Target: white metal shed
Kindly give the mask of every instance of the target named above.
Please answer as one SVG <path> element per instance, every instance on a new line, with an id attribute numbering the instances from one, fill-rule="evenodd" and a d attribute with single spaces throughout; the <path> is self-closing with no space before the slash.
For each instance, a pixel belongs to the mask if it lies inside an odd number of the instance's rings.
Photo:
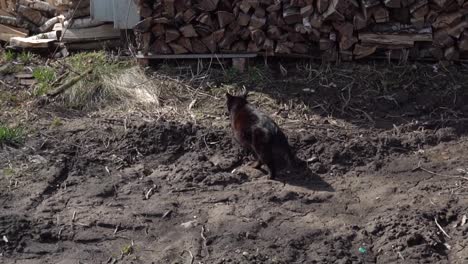
<path id="1" fill-rule="evenodd" d="M 91 17 L 95 20 L 106 22 L 114 22 L 114 27 L 118 29 L 131 29 L 140 21 L 140 17 L 138 11 L 137 6 L 134 0 L 91 0 L 90 5 L 90 9 Z"/>

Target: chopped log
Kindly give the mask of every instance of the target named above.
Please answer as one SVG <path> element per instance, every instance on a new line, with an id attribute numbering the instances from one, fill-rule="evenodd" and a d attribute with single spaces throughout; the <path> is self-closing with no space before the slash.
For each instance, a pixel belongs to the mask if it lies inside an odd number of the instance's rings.
<path id="1" fill-rule="evenodd" d="M 389 14 L 388 10 L 384 7 L 379 5 L 379 6 L 372 7 L 369 11 L 368 15 L 371 15 L 377 23 L 384 23 L 389 21 Z"/>
<path id="2" fill-rule="evenodd" d="M 175 14 L 174 0 L 163 0 L 164 12 L 169 18 L 174 18 Z"/>
<path id="3" fill-rule="evenodd" d="M 310 23 L 312 27 L 317 29 L 321 28 L 321 27 L 323 23 L 323 19 L 322 17 L 315 13 L 311 16 Z"/>
<path id="4" fill-rule="evenodd" d="M 239 7 L 241 11 L 245 12 L 243 13 L 248 13 L 252 7 L 247 1 L 242 1 Z"/>
<path id="5" fill-rule="evenodd" d="M 258 47 L 262 46 L 266 38 L 264 31 L 256 29 L 251 32 L 251 38 L 255 43 Z"/>
<path id="6" fill-rule="evenodd" d="M 152 35 L 151 32 L 147 32 L 142 34 L 142 52 L 146 55 L 149 51 L 151 44 Z M 68 47 L 70 43 L 68 43 L 67 45 Z"/>
<path id="7" fill-rule="evenodd" d="M 411 13 L 414 18 L 420 18 L 424 19 L 425 17 L 429 12 L 429 5 L 424 5 L 413 12 Z"/>
<path id="8" fill-rule="evenodd" d="M 219 25 L 220 28 L 224 28 L 225 27 L 229 24 L 235 20 L 235 16 L 231 13 L 224 11 L 218 11 L 217 14 Z"/>
<path id="9" fill-rule="evenodd" d="M 290 45 L 294 45 L 292 43 L 284 42 L 278 42 L 275 49 L 275 53 L 280 54 L 290 54 L 291 52 L 291 50 Z"/>
<path id="10" fill-rule="evenodd" d="M 294 45 L 292 49 L 295 52 L 301 54 L 305 54 L 309 52 L 309 49 L 307 45 L 303 43 L 294 43 Z"/>
<path id="11" fill-rule="evenodd" d="M 269 38 L 273 40 L 279 40 L 281 38 L 282 34 L 280 29 L 276 26 L 269 26 L 267 30 L 267 32 L 268 38 Z"/>
<path id="12" fill-rule="evenodd" d="M 434 32 L 433 46 L 434 45 L 435 47 L 439 47 L 443 48 L 446 47 L 450 47 L 454 45 L 455 44 L 454 40 L 449 34 L 447 29 L 440 29 Z"/>
<path id="13" fill-rule="evenodd" d="M 183 14 L 183 18 L 184 22 L 188 24 L 189 23 L 194 19 L 195 19 L 195 15 L 196 15 L 195 11 L 191 9 L 187 9 Z"/>
<path id="14" fill-rule="evenodd" d="M 154 24 L 151 30 L 151 31 L 156 38 L 158 38 L 162 36 L 164 36 L 165 31 L 165 27 L 164 24 Z"/>
<path id="15" fill-rule="evenodd" d="M 216 43 L 220 42 L 224 37 L 225 31 L 225 29 L 222 29 L 218 30 L 214 32 L 213 31 L 213 36 Z M 249 32 L 248 32 L 249 34 L 251 33 Z"/>
<path id="16" fill-rule="evenodd" d="M 265 24 L 266 23 L 266 19 L 264 18 L 260 18 L 253 15 L 250 20 L 249 27 L 253 28 L 254 29 L 258 29 L 262 28 Z"/>
<path id="17" fill-rule="evenodd" d="M 342 36 L 339 43 L 339 47 L 341 51 L 350 49 L 352 46 L 358 42 L 358 40 L 356 37 L 352 36 Z"/>
<path id="18" fill-rule="evenodd" d="M 19 26 L 19 24 L 16 18 L 15 17 L 5 16 L 0 16 L 0 24 L 7 25 L 15 27 Z"/>
<path id="19" fill-rule="evenodd" d="M 458 50 L 455 46 L 453 46 L 448 48 L 444 51 L 444 55 L 445 59 L 450 60 L 448 61 L 458 60 L 460 56 L 460 54 Z"/>
<path id="20" fill-rule="evenodd" d="M 266 11 L 269 13 L 276 12 L 281 10 L 281 2 L 276 2 L 278 3 L 273 4 L 268 7 L 267 7 Z"/>
<path id="21" fill-rule="evenodd" d="M 170 20 L 164 17 L 159 18 L 153 19 L 153 22 L 156 24 L 169 24 Z"/>
<path id="22" fill-rule="evenodd" d="M 463 21 L 457 24 L 458 25 L 453 26 L 449 29 L 448 30 L 448 34 L 453 37 L 457 39 L 460 38 L 461 34 L 465 31 L 464 30 L 468 28 L 468 21 Z"/>
<path id="23" fill-rule="evenodd" d="M 343 9 L 344 4 L 344 0 L 331 0 L 327 10 L 323 13 L 323 16 L 324 20 L 339 21 L 345 20 Z"/>
<path id="24" fill-rule="evenodd" d="M 424 28 L 425 24 L 425 20 L 423 16 L 422 18 L 411 18 L 411 25 L 412 25 L 416 28 L 420 29 Z"/>
<path id="25" fill-rule="evenodd" d="M 193 39 L 192 40 L 192 44 L 193 52 L 199 54 L 203 54 L 208 52 L 209 51 L 207 47 L 199 40 L 195 38 Z"/>
<path id="26" fill-rule="evenodd" d="M 239 41 L 235 42 L 232 46 L 232 51 L 237 52 L 242 52 L 247 50 L 247 47 L 245 42 L 243 41 Z"/>
<path id="27" fill-rule="evenodd" d="M 43 1 L 35 0 L 18 0 L 17 3 L 17 4 L 29 7 L 36 10 L 45 12 L 49 14 L 50 15 L 54 15 L 56 11 L 56 10 L 55 6 L 51 5 L 48 3 Z"/>
<path id="28" fill-rule="evenodd" d="M 264 9 L 260 7 L 256 7 L 255 10 L 254 14 L 256 17 L 263 18 L 266 16 L 266 12 L 265 9 Z"/>
<path id="29" fill-rule="evenodd" d="M 454 13 L 444 14 L 438 15 L 434 23 L 432 23 L 432 26 L 437 29 L 440 28 L 449 26 L 454 23 L 461 21 L 462 16 L 461 12 L 452 12 Z"/>
<path id="30" fill-rule="evenodd" d="M 267 55 L 272 55 L 274 54 L 275 46 L 275 42 L 272 40 L 267 38 L 264 42 L 262 48 L 263 49 L 264 49 Z"/>
<path id="31" fill-rule="evenodd" d="M 217 49 L 217 43 L 214 38 L 213 34 L 209 36 L 203 37 L 201 40 L 203 43 L 208 49 L 211 53 L 215 53 Z"/>
<path id="32" fill-rule="evenodd" d="M 427 6 L 428 4 L 428 0 L 421 0 L 417 1 L 411 5 L 410 6 L 410 13 L 412 14 L 422 7 Z"/>
<path id="33" fill-rule="evenodd" d="M 227 50 L 237 38 L 236 35 L 235 35 L 230 32 L 226 32 L 224 35 L 223 39 L 219 42 L 219 47 Z"/>
<path id="34" fill-rule="evenodd" d="M 240 14 L 239 12 L 239 15 L 237 19 L 238 24 L 241 26 L 247 26 L 249 23 L 251 18 L 250 16 L 246 14 L 241 12 Z"/>
<path id="35" fill-rule="evenodd" d="M 162 40 L 156 40 L 151 48 L 154 53 L 159 54 L 171 54 L 173 53 L 169 45 L 168 45 Z"/>
<path id="36" fill-rule="evenodd" d="M 38 27 L 43 25 L 47 20 L 47 18 L 42 15 L 41 12 L 25 6 L 21 5 L 19 5 L 17 9 L 17 13 L 31 22 Z"/>
<path id="37" fill-rule="evenodd" d="M 193 26 L 190 24 L 179 28 L 180 31 L 185 38 L 199 37 L 195 30 Z"/>
<path id="38" fill-rule="evenodd" d="M 249 52 L 259 52 L 260 50 L 260 48 L 256 46 L 256 44 L 252 41 L 248 43 L 247 50 Z"/>
<path id="39" fill-rule="evenodd" d="M 328 8 L 330 1 L 331 0 L 317 0 L 316 4 L 317 6 L 317 11 L 321 14 L 325 12 Z"/>
<path id="40" fill-rule="evenodd" d="M 308 17 L 310 17 L 313 13 L 314 9 L 313 5 L 308 5 L 306 6 L 301 8 L 300 11 L 301 15 L 303 18 Z"/>
<path id="41" fill-rule="evenodd" d="M 191 45 L 191 40 L 189 38 L 181 37 L 177 40 L 177 44 L 181 45 L 182 46 L 190 52 L 193 52 L 192 43 Z"/>
<path id="42" fill-rule="evenodd" d="M 376 52 L 377 47 L 375 46 L 365 46 L 358 44 L 356 44 L 353 51 L 353 55 L 355 59 L 360 59 L 371 55 Z"/>
<path id="43" fill-rule="evenodd" d="M 333 48 L 334 44 L 329 38 L 321 38 L 319 42 L 319 48 L 321 51 L 325 51 L 330 49 Z"/>
<path id="44" fill-rule="evenodd" d="M 153 19 L 151 18 L 145 18 L 136 24 L 133 29 L 134 31 L 142 33 L 150 31 L 153 21 Z"/>
<path id="45" fill-rule="evenodd" d="M 174 54 L 184 54 L 189 52 L 186 48 L 178 44 L 174 43 L 170 43 L 168 44 L 172 50 Z"/>
<path id="46" fill-rule="evenodd" d="M 218 6 L 219 0 L 203 0 L 205 1 L 200 1 L 198 7 L 199 8 L 202 10 L 207 11 L 212 11 L 216 10 Z"/>
<path id="47" fill-rule="evenodd" d="M 207 13 L 202 13 L 197 19 L 197 21 L 206 25 L 210 27 L 210 28 L 214 28 L 214 24 L 212 20 L 210 15 Z"/>
<path id="48" fill-rule="evenodd" d="M 165 39 L 166 43 L 172 42 L 173 41 L 179 38 L 181 34 L 180 33 L 177 29 L 167 29 L 165 33 Z"/>
<path id="49" fill-rule="evenodd" d="M 384 0 L 384 3 L 386 7 L 393 8 L 401 8 L 402 6 L 401 0 Z"/>
<path id="50" fill-rule="evenodd" d="M 300 12 L 300 8 L 290 7 L 289 8 L 285 8 L 283 12 L 283 19 L 285 23 L 289 25 L 298 23 L 302 22 L 302 18 L 303 18 Z"/>
<path id="51" fill-rule="evenodd" d="M 153 12 L 151 8 L 145 5 L 142 5 L 139 10 L 139 13 L 141 17 L 146 18 L 151 17 Z"/>

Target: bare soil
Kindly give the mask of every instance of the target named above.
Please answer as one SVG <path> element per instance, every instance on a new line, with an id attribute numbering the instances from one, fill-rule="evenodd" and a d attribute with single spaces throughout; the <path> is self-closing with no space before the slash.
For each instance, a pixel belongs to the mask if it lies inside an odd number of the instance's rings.
<path id="1" fill-rule="evenodd" d="M 194 107 L 201 112 L 196 122 L 138 113 L 89 112 L 66 110 L 53 105 L 40 108 L 30 106 L 27 121 L 32 128 L 23 145 L 1 147 L 0 155 L 0 262 L 6 263 L 344 263 L 468 263 L 468 197 L 467 84 L 468 74 L 464 65 L 455 66 L 447 71 L 430 66 L 400 67 L 382 65 L 377 69 L 364 65 L 344 65 L 319 74 L 317 70 L 301 75 L 291 70 L 286 78 L 272 69 L 270 82 L 264 85 L 244 84 L 256 90 L 250 100 L 278 120 L 300 158 L 308 162 L 308 170 L 292 168 L 282 171 L 278 180 L 267 180 L 264 172 L 248 167 L 250 156 L 243 152 L 231 139 L 222 92 Z M 7 123 L 14 115 L 4 111 L 0 120 Z M 64 124 L 52 126 L 53 118 L 59 116 Z M 217 89 L 212 87 L 205 92 L 212 92 Z"/>

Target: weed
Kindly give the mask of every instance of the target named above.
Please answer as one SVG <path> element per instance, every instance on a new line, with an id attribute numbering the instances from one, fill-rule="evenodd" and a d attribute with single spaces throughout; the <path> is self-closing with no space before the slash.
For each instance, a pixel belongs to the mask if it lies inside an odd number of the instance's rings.
<path id="1" fill-rule="evenodd" d="M 16 58 L 16 54 L 12 51 L 11 50 L 7 50 L 7 51 L 3 53 L 3 60 L 7 62 L 11 62 L 12 61 Z"/>
<path id="2" fill-rule="evenodd" d="M 121 250 L 122 255 L 129 255 L 133 253 L 133 246 L 131 245 L 128 245 L 124 246 Z"/>
<path id="3" fill-rule="evenodd" d="M 51 127 L 57 127 L 63 125 L 63 123 L 60 118 L 56 117 L 55 116 L 51 124 Z"/>
<path id="4" fill-rule="evenodd" d="M 61 98 L 64 104 L 68 107 L 78 109 L 82 109 L 97 106 L 102 102 L 107 101 L 117 101 L 123 96 L 122 93 L 128 93 L 127 88 L 129 87 L 119 87 L 119 89 L 107 84 L 109 80 L 113 81 L 114 80 L 118 81 L 118 77 L 123 69 L 128 69 L 132 64 L 128 61 L 120 61 L 116 62 L 110 60 L 106 53 L 101 51 L 102 52 L 97 52 L 79 53 L 67 58 L 66 62 L 69 66 L 76 74 L 72 74 L 67 78 L 73 78 L 77 74 L 82 73 L 92 68 L 92 72 L 83 78 L 71 88 L 62 94 Z"/>
<path id="5" fill-rule="evenodd" d="M 33 76 L 38 82 L 34 94 L 36 96 L 40 96 L 45 94 L 49 91 L 51 87 L 51 83 L 54 81 L 55 77 L 55 72 L 52 68 L 48 67 L 38 67 L 33 70 Z"/>
<path id="6" fill-rule="evenodd" d="M 7 126 L 3 125 L 0 124 L 0 145 L 3 144 L 19 144 L 22 142 L 24 134 L 22 129 L 20 128 L 11 128 Z"/>
<path id="7" fill-rule="evenodd" d="M 6 75 L 15 73 L 19 72 L 23 70 L 23 67 L 20 65 L 9 63 L 8 63 L 2 67 L 0 67 L 0 74 L 4 74 Z"/>
<path id="8" fill-rule="evenodd" d="M 34 56 L 34 54 L 32 54 L 32 53 L 28 51 L 29 52 L 21 52 L 18 57 L 19 61 L 24 64 L 28 64 L 33 60 Z"/>

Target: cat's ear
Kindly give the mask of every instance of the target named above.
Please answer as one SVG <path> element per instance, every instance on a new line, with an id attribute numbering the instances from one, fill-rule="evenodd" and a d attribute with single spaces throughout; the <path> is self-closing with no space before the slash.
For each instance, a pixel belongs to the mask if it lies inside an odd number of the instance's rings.
<path id="1" fill-rule="evenodd" d="M 230 93 L 226 92 L 225 95 L 226 99 L 231 99 L 233 97 Z"/>

